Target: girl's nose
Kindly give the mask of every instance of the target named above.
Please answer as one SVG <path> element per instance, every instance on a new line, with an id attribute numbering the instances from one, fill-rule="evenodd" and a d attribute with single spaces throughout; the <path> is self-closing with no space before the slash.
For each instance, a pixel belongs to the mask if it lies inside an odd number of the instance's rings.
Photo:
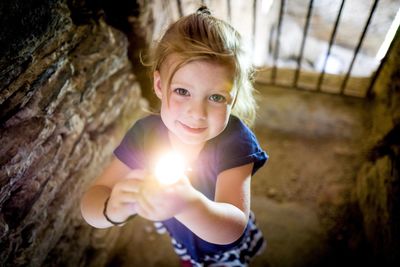
<path id="1" fill-rule="evenodd" d="M 201 101 L 191 101 L 188 106 L 188 111 L 189 115 L 195 119 L 199 120 L 203 120 L 206 119 L 207 115 L 207 111 L 206 104 Z"/>

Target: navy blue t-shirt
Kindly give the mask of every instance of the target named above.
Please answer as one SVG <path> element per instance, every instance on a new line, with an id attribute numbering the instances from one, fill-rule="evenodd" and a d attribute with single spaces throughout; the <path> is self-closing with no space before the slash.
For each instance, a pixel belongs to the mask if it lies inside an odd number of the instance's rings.
<path id="1" fill-rule="evenodd" d="M 268 157 L 266 153 L 261 148 L 253 132 L 235 116 L 230 116 L 227 126 L 221 134 L 207 142 L 200 153 L 195 163 L 192 167 L 189 178 L 193 187 L 204 194 L 209 200 L 214 200 L 216 183 L 218 175 L 223 171 L 232 168 L 248 164 L 253 163 L 253 174 L 265 163 Z M 168 134 L 168 130 L 163 123 L 159 115 L 150 115 L 136 122 L 134 126 L 130 128 L 119 146 L 115 149 L 114 153 L 117 158 L 133 169 L 153 169 L 156 156 L 161 150 L 167 150 L 170 146 Z M 172 237 L 186 248 L 193 259 L 198 260 L 205 256 L 223 252 L 241 243 L 241 238 L 233 243 L 226 245 L 219 245 L 210 243 L 198 237 L 176 219 L 172 218 L 162 222 Z"/>

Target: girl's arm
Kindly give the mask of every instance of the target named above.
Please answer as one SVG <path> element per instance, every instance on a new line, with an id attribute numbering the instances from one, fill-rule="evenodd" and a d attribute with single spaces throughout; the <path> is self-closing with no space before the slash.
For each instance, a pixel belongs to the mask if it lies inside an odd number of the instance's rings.
<path id="1" fill-rule="evenodd" d="M 140 180 L 143 176 L 143 171 L 139 170 L 132 170 L 115 157 L 108 167 L 104 171 L 95 181 L 93 185 L 86 191 L 81 200 L 80 206 L 82 215 L 86 222 L 96 228 L 106 228 L 114 225 L 107 221 L 103 213 L 105 202 L 109 197 L 107 208 L 107 214 L 110 219 L 117 222 L 125 221 L 129 216 L 135 213 L 135 194 L 139 186 Z"/>
<path id="2" fill-rule="evenodd" d="M 220 244 L 228 244 L 237 240 L 242 234 L 247 224 L 250 207 L 250 182 L 253 163 L 224 171 L 218 176 L 216 188 L 215 201 L 210 200 L 192 186 L 188 179 L 182 179 L 170 186 L 163 186 L 156 182 L 155 183 L 145 182 L 141 188 L 142 192 L 137 199 L 138 203 L 137 210 L 138 214 L 145 218 L 155 221 L 160 221 L 174 217 L 180 221 L 198 236 L 203 239 L 211 243 Z"/>
<path id="3" fill-rule="evenodd" d="M 220 244 L 228 244 L 234 242 L 242 235 L 247 223 L 250 210 L 250 188 L 251 174 L 253 167 L 253 163 L 226 170 L 219 175 L 217 180 L 215 201 L 211 201 L 198 191 L 193 193 L 198 197 L 194 197 L 190 205 L 175 217 L 190 229 L 198 236 L 211 243 Z"/>

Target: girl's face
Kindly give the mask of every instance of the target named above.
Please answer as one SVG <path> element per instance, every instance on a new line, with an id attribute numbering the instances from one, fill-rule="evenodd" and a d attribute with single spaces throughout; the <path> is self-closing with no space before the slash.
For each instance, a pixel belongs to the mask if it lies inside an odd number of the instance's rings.
<path id="1" fill-rule="evenodd" d="M 172 66 L 177 63 L 177 59 L 175 55 L 170 55 L 161 67 L 160 71 L 154 72 L 154 89 L 156 94 L 161 100 L 161 117 L 164 123 L 169 130 L 171 138 L 176 138 L 181 142 L 185 144 L 196 145 L 203 145 L 209 140 L 220 134 L 226 127 L 231 112 L 231 108 L 234 98 L 234 93 L 232 89 L 232 76 L 226 68 L 213 62 L 200 60 L 190 62 L 178 69 L 172 78 L 170 87 L 166 89 L 167 78 Z"/>

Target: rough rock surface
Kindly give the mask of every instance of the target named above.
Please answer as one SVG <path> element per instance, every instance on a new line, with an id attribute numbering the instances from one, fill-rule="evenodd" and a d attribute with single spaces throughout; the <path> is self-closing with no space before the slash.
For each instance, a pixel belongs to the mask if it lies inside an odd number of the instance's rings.
<path id="1" fill-rule="evenodd" d="M 79 207 L 80 196 L 91 181 L 102 169 L 108 161 L 112 151 L 129 125 L 141 115 L 145 102 L 127 56 L 128 40 L 123 33 L 107 25 L 102 18 L 77 24 L 72 18 L 66 1 L 29 1 L 15 1 L 3 3 L 2 9 L 8 16 L 1 18 L 8 23 L 1 36 L 5 55 L 1 57 L 0 105 L 1 109 L 0 150 L 0 260 L 4 266 L 23 266 L 62 265 L 77 266 L 86 260 L 92 263 L 102 264 L 119 233 L 116 229 L 106 231 L 108 239 L 106 243 L 98 242 L 104 231 L 94 230 L 85 223 L 80 216 Z M 94 256 L 99 245 L 102 257 L 97 254 L 94 261 L 87 257 Z"/>
<path id="2" fill-rule="evenodd" d="M 140 91 L 136 65 L 133 73 L 128 57 L 132 60 L 139 58 L 138 49 L 145 47 L 152 16 L 149 10 L 128 15 L 131 5 L 139 4 L 143 7 L 143 1 L 124 1 L 117 13 L 112 12 L 112 1 L 56 0 L 42 0 L 30 1 L 1 1 L 0 67 L 0 261 L 3 266 L 178 266 L 178 261 L 171 248 L 167 235 L 157 235 L 151 223 L 138 217 L 122 228 L 116 227 L 105 230 L 96 230 L 84 223 L 79 212 L 80 197 L 94 177 L 99 174 L 109 160 L 112 151 L 130 124 L 142 115 L 142 107 L 146 106 Z M 260 94 L 260 114 L 255 129 L 262 146 L 270 153 L 270 161 L 253 179 L 253 196 L 252 207 L 269 242 L 268 250 L 257 259 L 252 266 L 341 266 L 364 263 L 371 266 L 398 266 L 400 245 L 399 140 L 399 44 L 399 35 L 374 89 L 374 99 L 356 99 L 269 87 L 257 84 Z M 137 26 L 126 28 L 126 18 Z M 128 37 L 121 32 L 110 25 L 120 28 Z M 99 1 L 107 6 L 98 6 Z"/>

